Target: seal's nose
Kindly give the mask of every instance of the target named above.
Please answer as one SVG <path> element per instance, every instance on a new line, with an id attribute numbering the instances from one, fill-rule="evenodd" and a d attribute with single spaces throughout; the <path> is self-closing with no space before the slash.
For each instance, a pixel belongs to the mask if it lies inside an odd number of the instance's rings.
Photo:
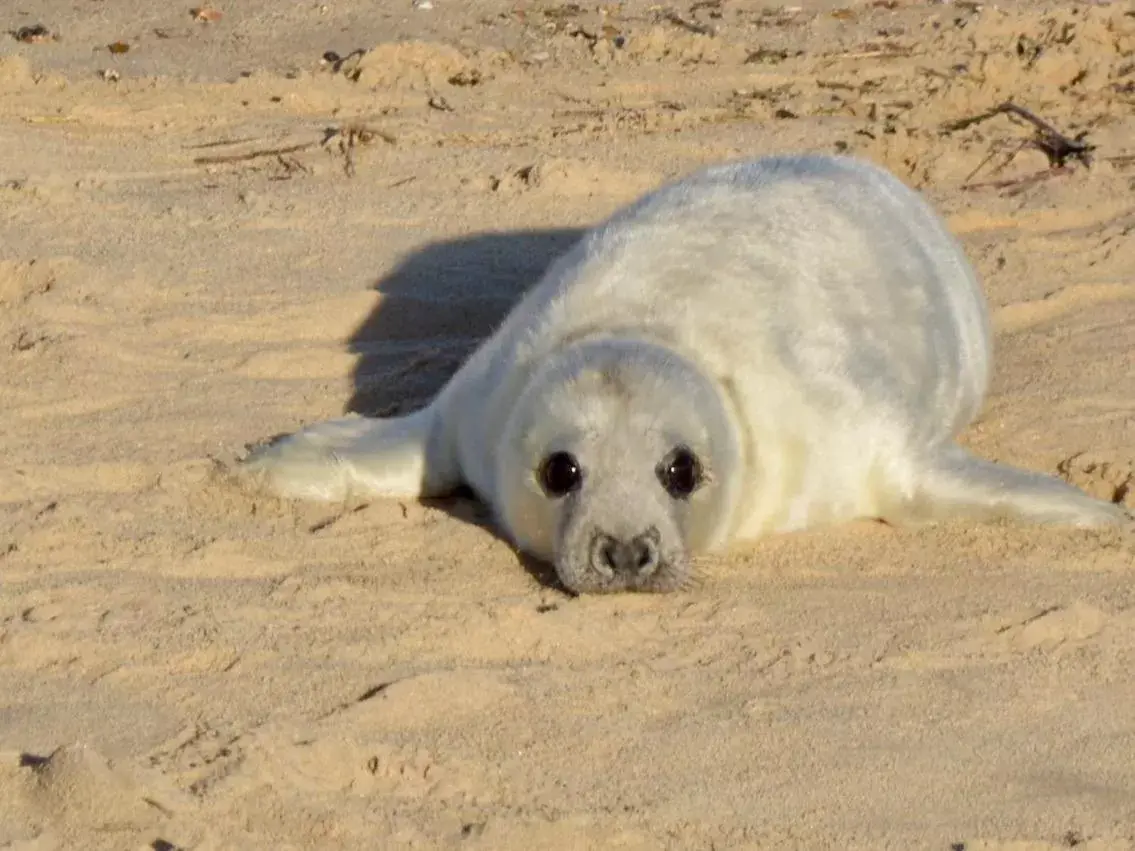
<path id="1" fill-rule="evenodd" d="M 643 577 L 648 576 L 657 569 L 659 560 L 659 534 L 653 527 L 628 540 L 616 538 L 598 530 L 592 540 L 591 553 L 591 566 L 599 573 L 607 578 L 612 578 L 617 574 L 626 576 Z"/>

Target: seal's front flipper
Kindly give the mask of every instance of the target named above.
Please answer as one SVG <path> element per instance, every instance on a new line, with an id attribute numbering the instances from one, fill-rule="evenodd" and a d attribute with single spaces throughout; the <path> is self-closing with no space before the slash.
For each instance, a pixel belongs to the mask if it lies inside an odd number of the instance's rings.
<path id="1" fill-rule="evenodd" d="M 431 455 L 431 439 L 435 417 L 431 406 L 404 417 L 384 419 L 349 417 L 322 422 L 255 449 L 239 466 L 238 477 L 253 488 L 284 497 L 331 501 L 341 501 L 349 498 L 373 496 L 413 498 L 436 495 L 456 485 Z"/>
<path id="2" fill-rule="evenodd" d="M 1093 527 L 1120 524 L 1132 520 L 1120 506 L 1096 499 L 1054 477 L 983 460 L 958 447 L 950 447 L 931 459 L 920 472 L 909 500 L 896 507 L 896 519 L 929 520 L 933 521 L 967 517 L 980 521 L 1004 519 L 1011 521 Z"/>

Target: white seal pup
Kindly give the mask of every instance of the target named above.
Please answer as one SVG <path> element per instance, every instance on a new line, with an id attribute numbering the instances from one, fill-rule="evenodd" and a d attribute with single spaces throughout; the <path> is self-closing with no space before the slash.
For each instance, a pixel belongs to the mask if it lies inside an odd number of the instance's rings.
<path id="1" fill-rule="evenodd" d="M 343 418 L 322 423 L 254 451 L 242 466 L 255 485 L 282 496 L 338 500 L 351 496 L 435 497 L 466 483 L 490 506 L 503 530 L 520 549 L 553 564 L 562 583 L 573 592 L 674 589 L 688 579 L 688 555 L 756 536 L 856 518 L 877 518 L 896 523 L 957 517 L 1098 525 L 1123 521 L 1125 513 L 1052 477 L 980 460 L 953 442 L 981 408 L 990 372 L 991 334 L 981 287 L 960 246 L 922 197 L 884 170 L 849 157 L 776 156 L 707 168 L 645 196 L 594 229 L 555 263 L 425 409 L 394 419 Z"/>

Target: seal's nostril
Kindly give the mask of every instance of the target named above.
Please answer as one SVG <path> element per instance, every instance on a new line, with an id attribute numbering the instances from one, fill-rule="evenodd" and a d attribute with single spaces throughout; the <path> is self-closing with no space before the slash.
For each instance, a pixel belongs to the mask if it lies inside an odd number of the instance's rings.
<path id="1" fill-rule="evenodd" d="M 637 548 L 638 552 L 636 563 L 637 566 L 640 570 L 648 566 L 653 559 L 651 550 L 649 546 L 640 543 Z"/>
<path id="2" fill-rule="evenodd" d="M 620 545 L 617 540 L 603 533 L 597 533 L 592 540 L 590 561 L 593 569 L 601 575 L 609 579 L 614 576 L 615 571 L 619 569 Z"/>
<path id="3" fill-rule="evenodd" d="M 604 565 L 613 570 L 618 567 L 618 544 L 613 539 L 609 539 L 606 543 L 601 546 L 600 553 Z"/>
<path id="4" fill-rule="evenodd" d="M 652 529 L 636 537 L 631 544 L 635 557 L 635 570 L 640 575 L 647 575 L 653 572 L 658 563 L 658 534 Z"/>
<path id="5" fill-rule="evenodd" d="M 591 554 L 591 564 L 594 570 L 609 579 L 617 574 L 642 576 L 649 575 L 658 567 L 658 534 L 652 530 L 648 531 L 626 541 L 601 533 L 596 534 L 592 541 Z"/>

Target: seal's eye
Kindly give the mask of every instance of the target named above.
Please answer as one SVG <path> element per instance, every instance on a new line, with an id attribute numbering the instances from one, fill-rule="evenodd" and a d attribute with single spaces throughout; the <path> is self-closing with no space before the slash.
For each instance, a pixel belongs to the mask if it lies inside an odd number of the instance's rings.
<path id="1" fill-rule="evenodd" d="M 544 460 L 539 470 L 539 479 L 542 487 L 549 497 L 558 498 L 578 489 L 582 482 L 582 471 L 576 458 L 569 453 L 560 451 L 553 453 Z"/>
<path id="2" fill-rule="evenodd" d="M 686 447 L 678 447 L 658 466 L 657 473 L 660 482 L 670 496 L 676 499 L 684 499 L 690 496 L 701 483 L 703 476 L 701 464 L 696 456 Z"/>

